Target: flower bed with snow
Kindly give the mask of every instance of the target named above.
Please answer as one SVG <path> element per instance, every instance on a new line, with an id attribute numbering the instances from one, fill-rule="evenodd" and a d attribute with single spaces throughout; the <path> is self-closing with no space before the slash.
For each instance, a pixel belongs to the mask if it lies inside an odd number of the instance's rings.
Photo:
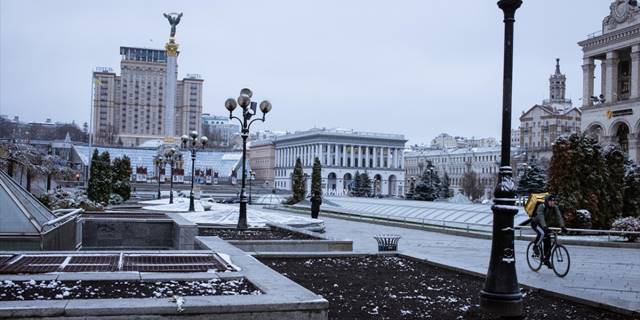
<path id="1" fill-rule="evenodd" d="M 322 238 L 313 237 L 302 233 L 294 232 L 272 227 L 271 228 L 251 229 L 242 231 L 235 228 L 230 229 L 226 228 L 199 228 L 199 236 L 217 236 L 225 240 L 317 240 Z"/>
<path id="2" fill-rule="evenodd" d="M 175 298 L 177 301 L 179 297 L 190 296 L 244 295 L 258 295 L 263 293 L 251 284 L 243 279 L 229 280 L 212 279 L 207 281 L 172 281 L 154 282 L 132 281 L 57 281 L 53 280 L 41 281 L 0 281 L 0 301 L 39 300 L 78 299 L 136 298 Z"/>
<path id="3" fill-rule="evenodd" d="M 356 257 L 306 258 L 259 258 L 261 262 L 328 300 L 330 304 L 329 319 L 495 319 L 490 316 L 482 314 L 479 307 L 479 294 L 485 279 L 432 266 L 412 260 L 393 256 L 362 256 Z M 529 320 L 541 319 L 552 320 L 556 319 L 605 320 L 629 320 L 637 318 L 618 314 L 552 297 L 530 290 L 523 290 L 525 317 Z"/>

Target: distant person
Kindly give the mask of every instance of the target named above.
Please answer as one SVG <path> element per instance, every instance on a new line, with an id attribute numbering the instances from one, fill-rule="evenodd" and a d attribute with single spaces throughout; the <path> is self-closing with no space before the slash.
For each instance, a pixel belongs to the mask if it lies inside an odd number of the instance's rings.
<path id="1" fill-rule="evenodd" d="M 537 255 L 542 254 L 541 259 L 544 264 L 551 269 L 551 264 L 549 263 L 549 259 L 551 247 L 551 240 L 547 235 L 551 232 L 548 228 L 548 222 L 552 214 L 555 215 L 556 220 L 564 233 L 568 232 L 565 227 L 563 218 L 557 205 L 556 204 L 556 196 L 550 194 L 544 197 L 544 203 L 539 205 L 536 210 L 535 214 L 532 218 L 531 222 L 531 226 L 536 233 L 534 252 Z M 539 252 L 538 248 L 543 248 L 542 252 Z"/>
<path id="2" fill-rule="evenodd" d="M 311 197 L 311 215 L 313 219 L 317 219 L 319 214 L 321 203 L 322 205 L 322 197 L 319 192 L 315 192 Z"/>

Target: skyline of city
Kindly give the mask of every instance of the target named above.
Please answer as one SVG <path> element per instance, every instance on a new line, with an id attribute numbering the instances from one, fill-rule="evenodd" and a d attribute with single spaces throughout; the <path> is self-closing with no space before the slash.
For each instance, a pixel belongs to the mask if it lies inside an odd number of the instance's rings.
<path id="1" fill-rule="evenodd" d="M 450 10 L 444 2 L 434 2 L 422 8 L 419 3 L 404 3 L 390 10 L 377 1 L 363 8 L 345 4 L 335 5 L 339 12 L 331 11 L 332 3 L 312 6 L 288 4 L 289 12 L 299 13 L 300 17 L 287 16 L 283 19 L 299 26 L 301 35 L 287 29 L 287 23 L 268 21 L 256 29 L 256 22 L 246 22 L 247 26 L 222 23 L 232 18 L 226 13 L 241 8 L 250 21 L 262 12 L 278 16 L 278 3 L 267 11 L 257 3 L 250 6 L 223 4 L 197 12 L 191 2 L 183 4 L 185 15 L 176 36 L 181 46 L 179 77 L 198 72 L 204 75 L 203 112 L 224 115 L 223 100 L 236 93 L 239 87 L 248 86 L 256 90 L 258 98 L 267 98 L 273 102 L 275 111 L 265 129 L 294 131 L 317 127 L 339 127 L 365 131 L 385 131 L 404 134 L 410 139 L 409 144 L 426 143 L 441 132 L 464 136 L 498 136 L 499 90 L 485 90 L 499 87 L 501 64 L 494 51 L 499 50 L 501 32 L 498 26 L 484 27 L 481 22 L 498 13 L 482 7 L 476 18 L 459 21 L 449 27 L 448 37 L 442 37 L 440 32 L 427 33 L 423 41 L 415 41 L 411 32 L 419 29 L 420 34 L 454 18 L 456 10 Z M 149 28 L 111 27 L 100 32 L 100 39 L 73 38 L 78 34 L 68 27 L 88 22 L 74 14 L 87 9 L 83 5 L 50 7 L 46 5 L 34 7 L 35 2 L 18 2 L 4 1 L 2 7 L 0 66 L 3 70 L 0 86 L 0 112 L 34 122 L 36 114 L 59 121 L 82 123 L 89 120 L 89 78 L 94 66 L 118 67 L 116 49 L 122 45 L 160 48 L 166 39 L 166 22 L 159 13 L 174 4 L 162 2 L 143 8 L 134 5 L 118 17 L 126 25 L 138 23 Z M 555 58 L 559 57 L 568 79 L 567 95 L 579 105 L 581 86 L 580 47 L 575 43 L 586 38 L 587 30 L 598 29 L 598 22 L 606 15 L 608 3 L 599 3 L 583 7 L 583 19 L 572 24 L 571 30 L 564 30 L 559 19 L 572 6 L 545 1 L 525 4 L 530 8 L 518 16 L 516 58 L 526 60 L 527 64 L 519 63 L 514 94 L 514 124 L 521 112 L 546 97 L 547 79 L 553 72 Z M 246 38 L 249 50 L 222 50 L 231 40 Z M 46 57 L 63 58 L 47 64 L 46 73 L 34 66 L 41 64 L 41 46 L 48 47 Z M 40 38 L 36 30 L 46 24 L 56 33 L 55 42 Z M 67 78 L 56 92 L 50 92 L 44 85 L 53 76 Z M 479 31 L 485 35 L 479 44 L 468 38 L 463 44 L 456 37 Z M 93 8 L 102 13 L 93 25 L 104 25 L 115 13 Z M 311 9 L 332 22 L 319 29 Z M 36 48 L 32 53 L 18 56 L 17 43 Z M 74 52 L 71 59 L 64 59 L 60 50 Z M 461 123 L 453 127 L 440 118 L 456 120 Z M 28 26 L 21 21 L 39 19 L 35 26 Z M 400 105 L 408 112 L 388 112 Z M 362 17 L 352 15 L 356 9 L 362 9 Z M 68 105 L 67 112 L 59 112 L 61 104 Z M 39 95 L 26 95 L 23 91 L 38 91 Z M 211 30 L 214 40 L 202 33 Z M 545 19 L 533 19 L 543 11 Z M 345 23 L 344 16 L 354 18 L 350 23 Z M 205 18 L 208 13 L 214 14 L 216 19 Z M 301 106 L 310 112 L 299 112 Z M 66 67 L 68 72 L 55 72 Z M 31 112 L 38 105 L 39 113 Z M 355 117 L 365 118 L 356 122 Z"/>

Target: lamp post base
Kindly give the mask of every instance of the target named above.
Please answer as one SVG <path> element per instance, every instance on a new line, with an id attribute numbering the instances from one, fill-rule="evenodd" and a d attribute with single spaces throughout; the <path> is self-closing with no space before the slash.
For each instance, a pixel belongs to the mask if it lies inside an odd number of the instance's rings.
<path id="1" fill-rule="evenodd" d="M 248 229 L 247 218 L 247 199 L 243 196 L 240 201 L 240 207 L 239 218 L 238 222 L 237 229 L 242 230 L 244 230 Z"/>
<path id="2" fill-rule="evenodd" d="M 482 311 L 503 317 L 506 317 L 514 319 L 522 319 L 523 310 L 522 308 L 523 302 L 521 294 L 501 294 L 485 292 L 483 289 L 480 294 L 480 306 Z"/>
<path id="3" fill-rule="evenodd" d="M 189 211 L 192 212 L 196 211 L 195 210 L 194 198 L 193 193 L 190 197 Z"/>

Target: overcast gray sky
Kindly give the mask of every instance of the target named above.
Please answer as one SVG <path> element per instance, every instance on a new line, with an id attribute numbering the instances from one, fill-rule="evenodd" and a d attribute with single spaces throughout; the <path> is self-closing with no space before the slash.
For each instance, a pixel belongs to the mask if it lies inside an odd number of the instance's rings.
<path id="1" fill-rule="evenodd" d="M 465 136 L 499 136 L 502 85 L 503 37 L 502 14 L 495 1 L 481 0 L 313 0 L 122 1 L 52 0 L 0 0 L 0 113 L 31 121 L 43 120 L 89 122 L 91 73 L 96 66 L 108 66 L 119 72 L 119 46 L 136 46 L 162 48 L 168 37 L 169 26 L 162 12 L 185 12 L 176 34 L 181 52 L 178 61 L 179 79 L 190 73 L 200 73 L 204 79 L 204 112 L 226 115 L 223 103 L 227 97 L 236 97 L 242 87 L 253 88 L 255 98 L 271 100 L 274 107 L 265 124 L 257 124 L 256 129 L 301 130 L 313 127 L 336 127 L 404 134 L 413 143 L 428 142 L 441 132 Z M 554 70 L 555 57 L 561 58 L 562 71 L 568 76 L 568 96 L 579 106 L 582 89 L 581 51 L 577 43 L 601 28 L 601 21 L 608 14 L 609 0 L 525 0 L 516 17 L 514 84 L 514 129 L 520 112 L 548 97 L 548 77 Z"/>

